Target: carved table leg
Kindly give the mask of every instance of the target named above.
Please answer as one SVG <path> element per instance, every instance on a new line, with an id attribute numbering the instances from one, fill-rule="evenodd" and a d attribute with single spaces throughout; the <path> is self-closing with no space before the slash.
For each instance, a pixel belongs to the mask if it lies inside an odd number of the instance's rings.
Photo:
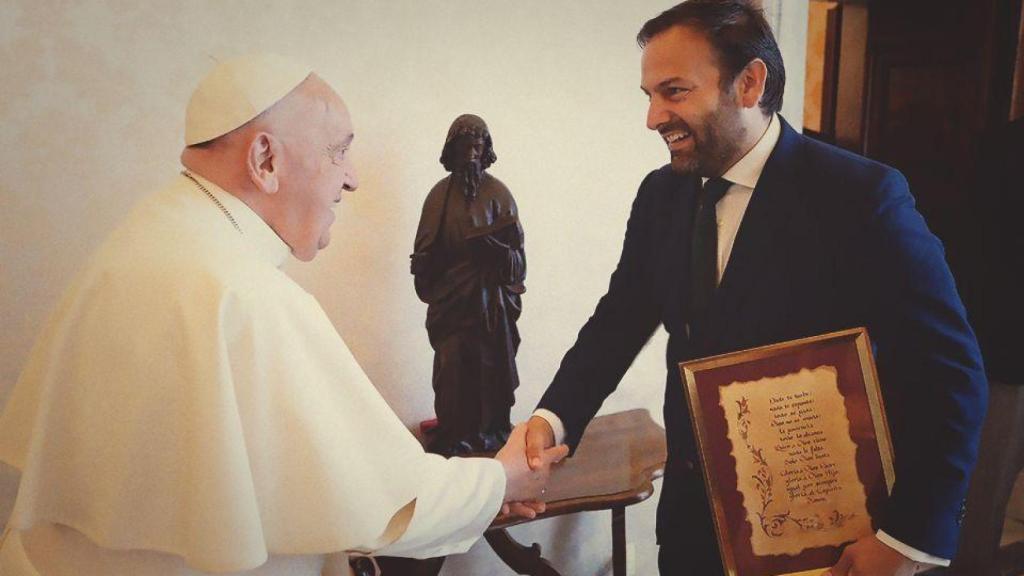
<path id="1" fill-rule="evenodd" d="M 614 507 L 612 510 L 613 568 L 613 576 L 625 576 L 627 564 L 625 545 L 625 507 Z"/>
<path id="2" fill-rule="evenodd" d="M 485 538 L 491 547 L 501 560 L 518 574 L 529 576 L 561 576 L 548 561 L 543 558 L 540 545 L 535 543 L 528 547 L 521 545 L 512 538 L 505 529 L 494 529 L 485 533 Z"/>
<path id="3" fill-rule="evenodd" d="M 445 556 L 421 560 L 417 560 L 405 558 L 389 557 L 378 557 L 377 559 L 383 575 L 388 576 L 396 575 L 403 576 L 437 576 L 439 573 L 445 561 Z"/>

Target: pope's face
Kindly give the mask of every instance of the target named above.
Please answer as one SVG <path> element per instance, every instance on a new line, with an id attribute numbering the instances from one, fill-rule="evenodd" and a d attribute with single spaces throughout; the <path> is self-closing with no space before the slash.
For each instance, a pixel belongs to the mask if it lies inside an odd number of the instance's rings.
<path id="1" fill-rule="evenodd" d="M 285 216 L 276 231 L 290 246 L 295 257 L 304 261 L 312 260 L 320 249 L 326 248 L 330 241 L 330 228 L 336 218 L 335 209 L 342 198 L 343 191 L 354 191 L 358 186 L 357 175 L 350 156 L 350 149 L 355 134 L 348 111 L 340 97 L 331 92 L 328 98 L 315 103 L 309 115 L 305 116 L 295 134 L 300 136 L 285 144 L 291 147 L 292 167 L 280 193 L 285 194 Z"/>
<path id="2" fill-rule="evenodd" d="M 719 176 L 738 160 L 740 143 L 744 130 L 735 91 L 723 92 L 720 88 L 720 73 L 714 49 L 703 34 L 687 26 L 675 26 L 650 39 L 643 51 L 641 66 L 641 88 L 650 98 L 647 125 L 649 129 L 658 131 L 668 147 L 673 169 L 681 173 L 694 173 L 707 177 Z"/>

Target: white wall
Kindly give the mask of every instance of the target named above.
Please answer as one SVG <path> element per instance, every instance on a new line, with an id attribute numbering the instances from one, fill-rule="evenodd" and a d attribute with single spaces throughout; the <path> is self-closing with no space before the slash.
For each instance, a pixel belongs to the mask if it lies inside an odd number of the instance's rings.
<path id="1" fill-rule="evenodd" d="M 803 108 L 805 88 L 805 70 L 807 39 L 809 0 L 764 0 L 762 4 L 768 21 L 772 27 L 784 59 L 786 70 L 786 86 L 782 114 L 796 131 L 802 129 L 804 112 Z"/>
<path id="2" fill-rule="evenodd" d="M 423 326 L 425 308 L 413 294 L 407 259 L 424 194 L 444 173 L 436 159 L 451 119 L 463 112 L 479 113 L 490 125 L 499 159 L 491 171 L 508 185 L 518 201 L 526 233 L 529 272 L 520 329 L 524 340 L 518 357 L 522 382 L 513 417 L 525 418 L 541 395 L 563 354 L 602 293 L 617 257 L 631 200 L 644 173 L 668 160 L 661 140 L 644 128 L 646 102 L 639 89 L 639 50 L 632 38 L 645 20 L 671 4 L 662 0 L 611 1 L 469 0 L 382 2 L 347 0 L 299 3 L 184 0 L 180 2 L 10 0 L 0 6 L 0 273 L 0 404 L 4 403 L 48 311 L 85 259 L 138 198 L 174 176 L 182 138 L 182 110 L 193 85 L 216 59 L 256 50 L 275 51 L 310 63 L 346 98 L 356 123 L 355 162 L 361 173 L 361 188 L 343 202 L 332 245 L 311 264 L 289 263 L 288 270 L 319 299 L 374 383 L 403 420 L 411 425 L 432 415 L 430 380 L 431 353 Z M 589 513 L 512 530 L 523 540 L 540 540 L 557 565 L 574 574 L 604 573 L 610 569 L 609 514 Z M 659 335 L 640 357 L 604 411 L 647 406 L 659 422 L 663 382 L 663 337 Z M 628 510 L 629 539 L 636 544 L 637 575 L 656 573 L 652 500 Z M 481 543 L 466 557 L 449 560 L 446 574 L 513 574 L 493 568 L 494 554 Z M 16 474 L 0 464 L 0 525 L 8 515 L 16 484 Z M 802 79 L 802 52 L 787 62 L 791 79 Z M 789 110 L 801 96 L 786 95 Z"/>

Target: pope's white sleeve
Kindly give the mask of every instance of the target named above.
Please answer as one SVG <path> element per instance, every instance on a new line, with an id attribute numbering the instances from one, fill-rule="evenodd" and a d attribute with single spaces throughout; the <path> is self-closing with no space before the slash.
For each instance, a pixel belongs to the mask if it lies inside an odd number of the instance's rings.
<path id="1" fill-rule="evenodd" d="M 375 551 L 373 555 L 427 558 L 466 552 L 479 538 L 497 515 L 503 501 L 506 484 L 505 468 L 497 460 L 485 458 L 455 458 L 447 459 L 427 453 L 428 465 L 423 468 L 428 471 L 420 480 L 422 487 L 417 494 L 413 516 L 404 533 L 393 543 Z"/>

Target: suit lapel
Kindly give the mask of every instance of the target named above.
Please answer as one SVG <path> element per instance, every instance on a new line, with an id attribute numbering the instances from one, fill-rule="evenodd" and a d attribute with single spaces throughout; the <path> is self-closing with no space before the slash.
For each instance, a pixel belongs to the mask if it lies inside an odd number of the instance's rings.
<path id="1" fill-rule="evenodd" d="M 781 117 L 782 125 L 780 137 L 762 172 L 742 220 L 721 282 L 712 302 L 712 332 L 717 334 L 730 322 L 723 321 L 739 308 L 747 294 L 757 289 L 759 279 L 768 274 L 776 274 L 782 271 L 771 270 L 768 264 L 774 260 L 766 257 L 771 251 L 778 249 L 776 238 L 781 226 L 785 226 L 789 202 L 797 183 L 797 154 L 801 145 L 800 136 Z"/>
<path id="2" fill-rule="evenodd" d="M 668 277 L 664 285 L 665 327 L 670 330 L 686 321 L 687 314 L 685 307 L 689 297 L 689 255 L 697 190 L 697 176 L 673 178 L 676 188 L 670 196 L 674 200 L 667 215 L 669 219 L 667 228 L 668 234 L 664 260 L 659 268 L 667 273 Z"/>

